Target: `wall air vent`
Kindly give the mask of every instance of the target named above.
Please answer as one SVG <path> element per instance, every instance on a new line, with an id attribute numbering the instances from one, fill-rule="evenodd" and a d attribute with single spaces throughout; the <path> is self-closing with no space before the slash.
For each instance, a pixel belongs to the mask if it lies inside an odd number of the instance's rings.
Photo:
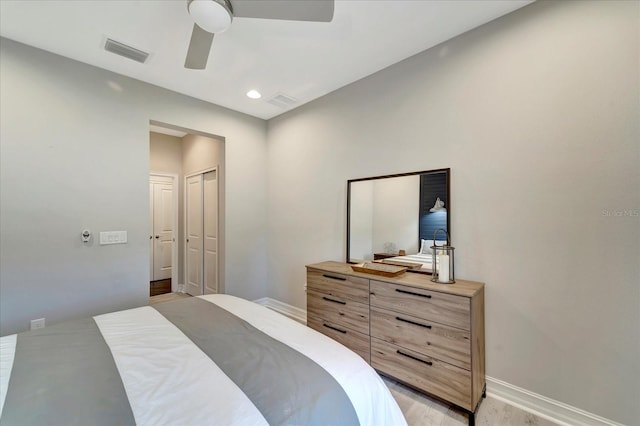
<path id="1" fill-rule="evenodd" d="M 267 102 L 273 105 L 277 106 L 281 108 L 287 109 L 292 107 L 299 102 L 294 98 L 289 96 L 282 93 L 276 93 L 274 96 L 267 100 Z"/>
<path id="2" fill-rule="evenodd" d="M 149 53 L 136 49 L 132 47 L 119 42 L 115 41 L 111 39 L 107 39 L 104 47 L 106 51 L 110 52 L 141 63 L 145 63 L 145 62 L 149 56 Z"/>

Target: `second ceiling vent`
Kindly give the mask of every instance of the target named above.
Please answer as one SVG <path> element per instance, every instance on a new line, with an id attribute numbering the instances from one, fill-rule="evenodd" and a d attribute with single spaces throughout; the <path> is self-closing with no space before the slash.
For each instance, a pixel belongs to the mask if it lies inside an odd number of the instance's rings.
<path id="1" fill-rule="evenodd" d="M 116 54 L 135 61 L 141 63 L 145 63 L 149 56 L 149 53 L 140 50 L 119 42 L 111 39 L 107 39 L 104 47 L 106 51 Z"/>
<path id="2" fill-rule="evenodd" d="M 284 109 L 289 109 L 299 102 L 294 98 L 279 92 L 269 99 L 266 102 Z"/>

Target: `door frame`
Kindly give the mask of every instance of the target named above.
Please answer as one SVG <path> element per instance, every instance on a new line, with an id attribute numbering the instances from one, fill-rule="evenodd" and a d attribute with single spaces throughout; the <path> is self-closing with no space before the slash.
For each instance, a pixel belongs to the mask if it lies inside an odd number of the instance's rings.
<path id="1" fill-rule="evenodd" d="M 187 174 L 184 175 L 183 184 L 183 188 L 185 188 L 183 200 L 184 215 L 183 220 L 184 221 L 183 225 L 185 232 L 184 240 L 185 252 L 183 261 L 184 265 L 183 271 L 184 277 L 184 291 L 186 294 L 187 286 L 188 262 L 186 244 L 187 220 L 187 196 L 186 192 L 188 178 L 199 175 L 203 175 L 209 172 L 216 171 L 216 178 L 219 179 L 219 172 L 218 174 L 219 165 Z M 201 284 L 201 291 L 204 296 L 204 257 L 203 259 Z M 218 275 L 218 288 L 220 291 L 220 272 L 218 267 L 217 271 Z M 219 229 L 220 218 L 219 209 L 219 204 L 218 206 L 218 231 Z M 218 240 L 218 252 L 219 250 L 220 244 Z M 220 184 L 218 179 L 218 190 Z M 219 192 L 218 194 L 218 200 L 219 198 Z M 219 264 L 219 257 L 218 262 Z"/>
<path id="2" fill-rule="evenodd" d="M 178 244 L 175 243 L 180 239 L 175 237 L 179 234 L 179 210 L 178 208 L 179 204 L 178 200 L 179 196 L 179 178 L 178 174 L 170 173 L 156 172 L 150 171 L 149 178 L 151 181 L 152 176 L 171 178 L 172 184 L 173 200 L 172 204 L 173 216 L 173 227 L 174 231 L 172 249 L 172 260 L 171 283 L 171 292 L 178 292 L 179 288 L 178 277 Z M 149 206 L 150 211 L 153 206 Z M 149 253 L 149 257 L 151 258 L 151 253 Z"/>

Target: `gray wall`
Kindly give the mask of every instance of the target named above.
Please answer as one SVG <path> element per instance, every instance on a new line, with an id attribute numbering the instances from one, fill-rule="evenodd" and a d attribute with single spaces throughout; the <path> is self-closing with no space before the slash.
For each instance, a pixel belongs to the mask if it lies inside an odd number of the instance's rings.
<path id="1" fill-rule="evenodd" d="M 2 38 L 0 48 L 0 333 L 4 335 L 27 329 L 30 319 L 46 317 L 48 324 L 62 320 L 148 304 L 149 284 L 148 230 L 149 226 L 149 121 L 153 120 L 224 137 L 226 162 L 226 264 L 225 279 L 227 293 L 253 299 L 266 296 L 266 216 L 256 216 L 255 211 L 266 211 L 266 122 L 257 119 L 13 42 Z M 128 230 L 129 243 L 124 245 L 100 246 L 95 240 L 85 245 L 80 242 L 80 231 L 87 226 L 95 233 L 107 230 Z"/>
<path id="2" fill-rule="evenodd" d="M 149 132 L 150 156 L 150 172 L 156 172 L 177 174 L 180 178 L 182 175 L 182 138 L 178 137 L 154 132 Z"/>
<path id="3" fill-rule="evenodd" d="M 640 174 L 639 2 L 538 2 L 269 121 L 269 296 L 304 308 L 305 264 L 345 257 L 346 180 L 361 177 L 451 167 L 453 244 L 456 248 L 456 276 L 486 282 L 486 357 L 489 376 L 622 423 L 635 425 L 640 417 L 640 362 Z"/>
<path id="4" fill-rule="evenodd" d="M 187 175 L 204 171 L 214 167 L 218 167 L 224 163 L 224 143 L 216 139 L 202 136 L 189 134 L 182 138 L 183 143 L 182 147 L 183 165 L 184 174 Z"/>

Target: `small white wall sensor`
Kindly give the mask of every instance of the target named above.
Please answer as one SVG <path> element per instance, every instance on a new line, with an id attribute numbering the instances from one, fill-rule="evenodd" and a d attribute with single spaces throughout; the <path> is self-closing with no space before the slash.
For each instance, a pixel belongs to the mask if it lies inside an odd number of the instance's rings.
<path id="1" fill-rule="evenodd" d="M 89 242 L 91 235 L 90 230 L 86 229 L 84 229 L 81 234 L 81 238 L 84 243 Z"/>

